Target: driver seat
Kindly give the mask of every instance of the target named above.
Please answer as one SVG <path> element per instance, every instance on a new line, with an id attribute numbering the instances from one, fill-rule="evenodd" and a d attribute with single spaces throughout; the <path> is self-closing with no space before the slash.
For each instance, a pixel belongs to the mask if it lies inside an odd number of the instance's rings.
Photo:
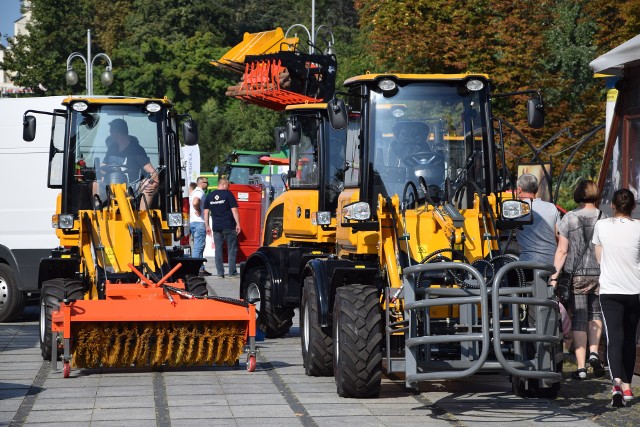
<path id="1" fill-rule="evenodd" d="M 430 132 L 430 128 L 427 123 L 415 121 L 400 121 L 395 124 L 393 128 L 394 140 L 391 147 L 390 154 L 390 166 L 400 166 L 406 158 L 416 153 L 423 152 L 431 152 L 432 150 L 427 141 Z"/>

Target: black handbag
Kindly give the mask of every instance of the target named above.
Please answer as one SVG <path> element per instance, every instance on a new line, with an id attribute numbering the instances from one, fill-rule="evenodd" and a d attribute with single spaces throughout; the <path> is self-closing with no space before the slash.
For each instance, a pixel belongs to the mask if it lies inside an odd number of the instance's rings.
<path id="1" fill-rule="evenodd" d="M 558 275 L 555 288 L 557 299 L 566 307 L 570 299 L 572 291 L 572 285 L 573 273 L 563 271 Z"/>

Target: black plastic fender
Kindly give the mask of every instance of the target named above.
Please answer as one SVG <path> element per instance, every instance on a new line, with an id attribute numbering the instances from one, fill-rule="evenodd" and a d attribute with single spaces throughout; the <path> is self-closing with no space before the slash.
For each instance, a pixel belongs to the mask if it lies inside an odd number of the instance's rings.
<path id="1" fill-rule="evenodd" d="M 316 258 L 311 260 L 307 263 L 303 277 L 307 277 L 310 274 L 314 276 L 314 285 L 316 290 L 316 294 L 318 311 L 318 317 L 317 322 L 322 327 L 326 327 L 330 326 L 332 317 L 330 313 L 331 309 L 331 292 L 332 287 L 329 278 L 329 273 L 327 268 L 327 264 L 325 259 Z"/>
<path id="2" fill-rule="evenodd" d="M 240 273 L 240 281 L 241 285 L 239 290 L 240 292 L 239 297 L 242 298 L 246 287 L 246 279 L 250 271 L 257 267 L 262 267 L 266 268 L 267 272 L 271 279 L 272 289 L 272 301 L 275 301 L 277 305 L 281 305 L 283 302 L 282 283 L 283 281 L 276 263 L 268 253 L 259 248 L 258 250 L 249 256 L 249 257 L 242 267 Z"/>
<path id="3" fill-rule="evenodd" d="M 50 257 L 50 258 L 41 258 L 38 279 L 38 288 L 41 288 L 43 282 L 51 279 L 60 278 L 76 278 L 76 274 L 79 270 L 80 263 L 80 259 L 76 257 L 60 258 Z"/>

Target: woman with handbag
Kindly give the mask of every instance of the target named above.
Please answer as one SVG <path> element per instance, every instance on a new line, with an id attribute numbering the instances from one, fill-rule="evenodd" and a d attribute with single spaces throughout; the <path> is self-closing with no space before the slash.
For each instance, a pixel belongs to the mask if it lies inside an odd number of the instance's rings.
<path id="1" fill-rule="evenodd" d="M 569 293 L 567 301 L 562 301 L 571 316 L 572 338 L 578 369 L 571 374 L 574 379 L 581 380 L 587 379 L 587 346 L 589 350 L 588 362 L 591 366 L 595 377 L 604 376 L 605 372 L 598 355 L 598 351 L 602 330 L 602 314 L 598 296 L 600 271 L 591 242 L 595 222 L 602 217 L 602 213 L 594 204 L 601 198 L 597 186 L 592 180 L 584 180 L 578 184 L 574 191 L 573 198 L 579 207 L 565 214 L 558 227 L 558 245 L 554 259 L 555 274 L 550 276 L 550 283 L 558 290 L 568 285 L 568 290 L 558 293 L 559 299 L 567 298 L 563 293 Z"/>
<path id="2" fill-rule="evenodd" d="M 612 201 L 613 218 L 598 221 L 595 227 L 593 238 L 596 257 L 601 266 L 600 283 L 600 298 L 607 338 L 607 357 L 613 382 L 612 393 L 612 407 L 622 407 L 634 397 L 630 385 L 633 376 L 636 357 L 636 333 L 640 316 L 640 220 L 630 217 L 636 205 L 633 193 L 627 189 L 621 189 L 614 193 Z"/>

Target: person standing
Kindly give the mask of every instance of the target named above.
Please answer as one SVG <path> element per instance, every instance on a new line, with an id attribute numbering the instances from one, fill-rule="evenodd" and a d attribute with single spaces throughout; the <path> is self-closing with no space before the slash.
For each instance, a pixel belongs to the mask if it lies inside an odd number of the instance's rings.
<path id="1" fill-rule="evenodd" d="M 516 231 L 516 237 L 521 249 L 519 257 L 520 261 L 527 261 L 536 262 L 553 265 L 557 244 L 557 225 L 560 221 L 559 213 L 555 205 L 535 197 L 538 190 L 538 181 L 535 175 L 526 173 L 520 176 L 517 180 L 517 197 L 531 203 L 531 210 L 533 217 L 533 223 L 531 224 L 522 226 L 522 228 Z"/>
<path id="2" fill-rule="evenodd" d="M 238 204 L 233 194 L 228 190 L 229 182 L 227 178 L 221 178 L 218 182 L 218 189 L 210 192 L 205 201 L 205 206 L 204 215 L 206 227 L 206 233 L 213 236 L 215 248 L 215 261 L 218 277 L 224 278 L 223 251 L 223 244 L 226 242 L 228 254 L 228 271 L 230 278 L 238 275 L 236 268 L 236 259 L 238 244 L 237 237 L 240 232 L 240 223 L 238 209 Z"/>
<path id="3" fill-rule="evenodd" d="M 600 298 L 607 340 L 607 356 L 612 382 L 612 407 L 622 407 L 634 397 L 630 387 L 633 376 L 636 356 L 636 335 L 640 313 L 640 221 L 632 218 L 631 214 L 637 204 L 633 194 L 629 189 L 620 189 L 614 193 L 612 203 L 613 217 L 599 220 L 595 226 L 593 240 L 596 258 L 600 264 Z"/>
<path id="4" fill-rule="evenodd" d="M 202 213 L 204 207 L 205 193 L 208 187 L 208 179 L 201 176 L 197 178 L 196 186 L 190 194 L 189 198 L 190 206 L 190 232 L 193 237 L 193 252 L 192 256 L 195 258 L 202 258 L 206 241 L 206 233 L 205 220 Z M 203 263 L 199 272 L 199 276 L 212 276 L 205 268 Z"/>
<path id="5" fill-rule="evenodd" d="M 591 243 L 591 239 L 596 221 L 602 217 L 602 213 L 594 204 L 601 198 L 596 183 L 591 180 L 584 180 L 578 184 L 572 196 L 578 207 L 564 215 L 558 227 L 558 246 L 555 253 L 554 266 L 557 272 L 550 276 L 549 283 L 555 287 L 560 271 L 564 270 L 573 274 L 570 300 L 567 308 L 571 316 L 573 342 L 578 369 L 571 375 L 575 379 L 582 380 L 587 378 L 587 344 L 589 349 L 588 361 L 596 377 L 603 377 L 605 372 L 598 355 L 598 351 L 602 330 L 602 314 L 598 296 L 600 268 Z"/>

